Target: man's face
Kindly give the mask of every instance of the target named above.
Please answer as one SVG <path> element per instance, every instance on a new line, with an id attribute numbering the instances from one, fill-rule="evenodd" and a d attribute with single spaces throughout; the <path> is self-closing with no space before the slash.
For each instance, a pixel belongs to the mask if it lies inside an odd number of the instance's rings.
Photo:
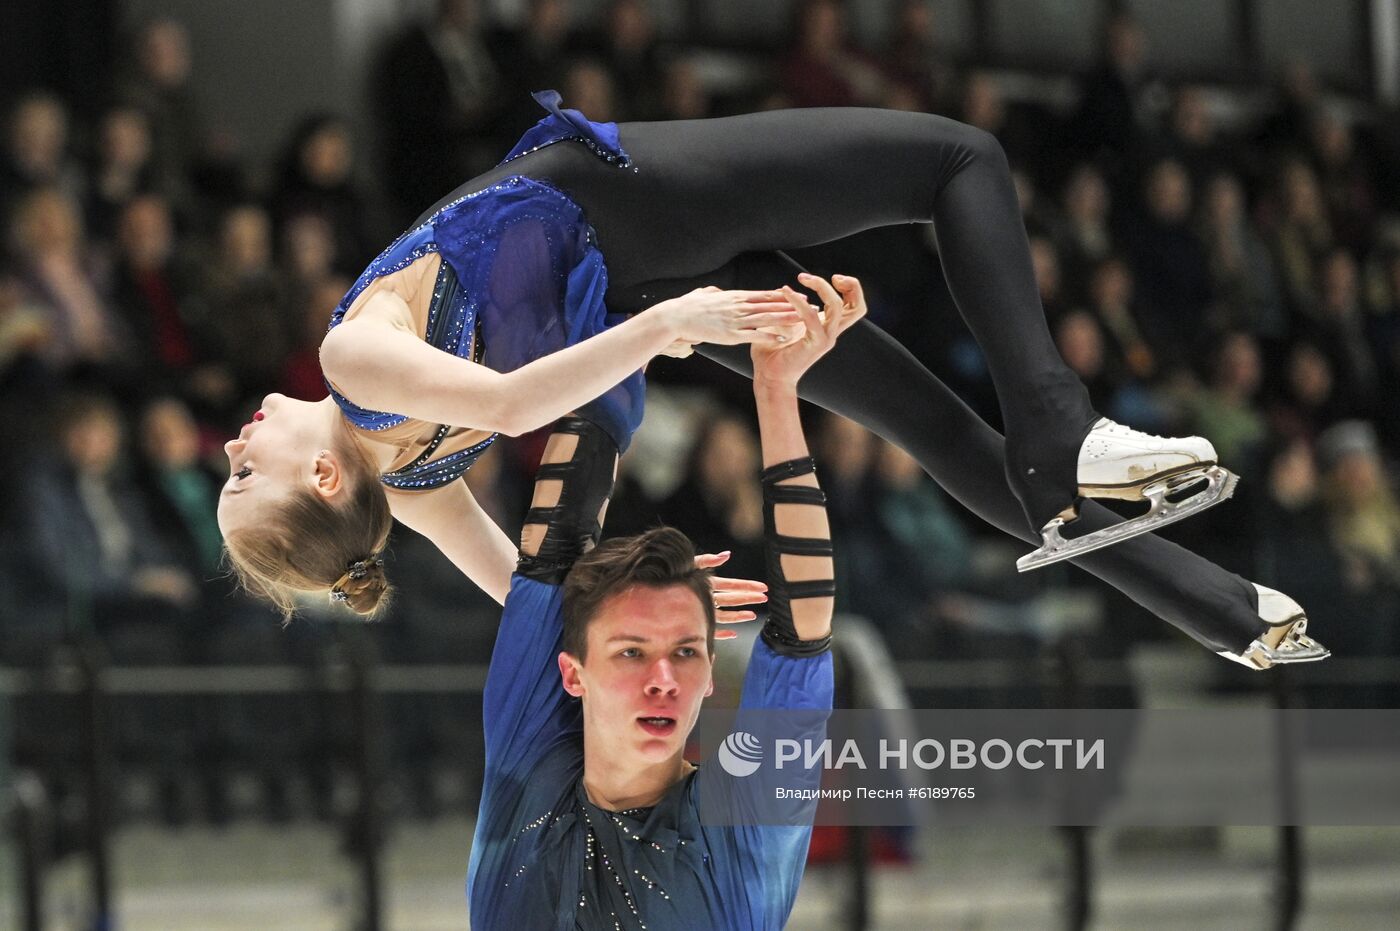
<path id="1" fill-rule="evenodd" d="M 620 760 L 634 760 L 639 766 L 660 763 L 680 755 L 698 716 L 701 703 L 713 691 L 712 660 L 707 648 L 708 609 L 684 584 L 659 587 L 636 585 L 606 599 L 587 629 L 587 660 L 581 663 L 569 653 L 560 653 L 559 662 L 565 690 L 583 700 L 585 731 Z"/>

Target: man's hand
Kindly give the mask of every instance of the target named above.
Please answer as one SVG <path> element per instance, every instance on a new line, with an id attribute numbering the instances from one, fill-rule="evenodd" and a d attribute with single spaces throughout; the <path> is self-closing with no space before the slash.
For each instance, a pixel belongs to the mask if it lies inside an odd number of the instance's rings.
<path id="1" fill-rule="evenodd" d="M 739 606 L 763 603 L 767 601 L 767 585 L 759 581 L 712 576 L 711 580 L 718 624 L 732 624 L 755 620 L 757 616 L 755 612 L 747 610 L 743 611 L 727 610 Z M 718 554 L 702 554 L 695 557 L 696 568 L 713 569 L 728 561 L 731 555 L 728 550 Z M 716 640 L 735 639 L 739 634 L 729 630 L 716 630 Z"/>
<path id="2" fill-rule="evenodd" d="M 799 276 L 799 281 L 819 294 L 824 304 L 820 317 L 802 295 L 785 285 L 781 292 L 801 318 L 806 328 L 800 337 L 775 344 L 754 343 L 751 350 L 755 386 L 774 385 L 794 387 L 802 375 L 835 344 L 837 337 L 865 315 L 867 309 L 860 282 L 853 277 L 836 275 L 831 282 L 805 273 Z"/>

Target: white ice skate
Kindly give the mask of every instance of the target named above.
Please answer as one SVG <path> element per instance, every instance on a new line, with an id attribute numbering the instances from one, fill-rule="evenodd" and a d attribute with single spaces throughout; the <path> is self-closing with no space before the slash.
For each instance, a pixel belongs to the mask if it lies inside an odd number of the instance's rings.
<path id="1" fill-rule="evenodd" d="M 1147 513 L 1072 539 L 1063 538 L 1059 529 L 1075 518 L 1071 511 L 1052 519 L 1042 530 L 1043 546 L 1016 561 L 1021 573 L 1088 553 L 1174 523 L 1230 498 L 1239 478 L 1217 464 L 1214 447 L 1202 437 L 1164 438 L 1143 433 L 1101 417 L 1084 441 L 1077 457 L 1078 493 L 1086 498 L 1112 498 L 1130 501 L 1146 500 L 1150 505 Z M 1200 490 L 1182 496 L 1191 486 L 1203 484 Z"/>
<path id="2" fill-rule="evenodd" d="M 1289 596 L 1254 583 L 1259 595 L 1259 615 L 1272 629 L 1256 639 L 1240 655 L 1221 650 L 1218 655 L 1256 670 L 1267 669 L 1277 664 L 1319 661 L 1330 656 L 1330 651 L 1306 634 L 1307 618 L 1303 608 Z"/>

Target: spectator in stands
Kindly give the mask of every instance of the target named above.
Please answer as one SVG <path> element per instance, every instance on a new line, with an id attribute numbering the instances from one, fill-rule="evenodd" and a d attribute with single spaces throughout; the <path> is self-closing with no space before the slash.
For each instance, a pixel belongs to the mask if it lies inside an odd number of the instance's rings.
<path id="1" fill-rule="evenodd" d="M 304 215 L 320 217 L 332 233 L 333 265 L 337 270 L 359 269 L 373 257 L 375 238 L 369 229 L 370 203 L 355 180 L 355 151 L 349 127 L 342 118 L 328 114 L 317 114 L 304 119 L 294 132 L 283 156 L 278 180 L 268 203 L 276 235 L 281 239 L 293 220 Z"/>
<path id="2" fill-rule="evenodd" d="M 1288 327 L 1272 256 L 1247 214 L 1243 187 L 1236 175 L 1221 173 L 1210 178 L 1200 208 L 1199 231 L 1208 255 L 1211 286 L 1216 302 L 1211 322 L 1214 329 L 1246 329 L 1267 342 L 1279 342 L 1287 335 Z"/>
<path id="3" fill-rule="evenodd" d="M 1116 355 L 1121 358 L 1125 374 L 1138 381 L 1147 382 L 1162 373 L 1148 333 L 1144 329 L 1135 305 L 1133 273 L 1127 263 L 1120 257 L 1109 256 L 1096 265 L 1090 277 L 1088 306 L 1100 324 Z"/>
<path id="4" fill-rule="evenodd" d="M 69 154 L 69 110 L 59 98 L 46 92 L 36 92 L 22 97 L 15 103 L 8 116 L 3 157 L 0 167 L 0 216 L 12 208 L 26 195 L 42 188 L 53 188 L 71 198 L 81 198 L 86 183 L 80 166 Z"/>
<path id="5" fill-rule="evenodd" d="M 1316 275 L 1318 264 L 1335 242 L 1316 174 L 1306 162 L 1299 158 L 1289 158 L 1282 165 L 1278 178 L 1279 219 L 1273 230 L 1271 243 L 1289 312 L 1294 318 L 1313 314 L 1318 300 L 1319 286 Z"/>
<path id="6" fill-rule="evenodd" d="M 838 610 L 871 615 L 887 604 L 885 589 L 890 576 L 888 547 L 875 506 L 875 467 L 877 438 L 860 424 L 835 414 L 824 412 L 819 418 L 813 454 L 822 464 L 822 483 L 828 494 L 828 515 L 837 554 Z"/>
<path id="7" fill-rule="evenodd" d="M 951 108 L 956 76 L 953 64 L 938 44 L 936 21 L 933 5 L 929 0 L 900 0 L 892 14 L 881 60 L 892 81 L 911 90 L 915 96 L 916 108 L 931 112 L 948 112 Z"/>
<path id="8" fill-rule="evenodd" d="M 26 577 L 32 588 L 27 604 L 59 610 L 78 620 L 111 625 L 192 606 L 198 593 L 192 577 L 160 542 L 140 492 L 125 477 L 122 453 L 122 420 L 116 405 L 107 397 L 94 395 L 68 398 L 57 411 L 57 454 L 47 467 L 34 468 L 31 492 L 26 498 Z"/>
<path id="9" fill-rule="evenodd" d="M 1190 177 L 1179 162 L 1164 158 L 1151 167 L 1145 179 L 1142 215 L 1122 228 L 1122 236 L 1133 272 L 1141 308 L 1159 354 L 1166 363 L 1178 364 L 1190 358 L 1202 336 L 1206 311 L 1211 298 L 1210 272 L 1205 247 L 1191 225 L 1193 203 Z"/>
<path id="10" fill-rule="evenodd" d="M 167 202 L 159 195 L 149 194 L 133 198 L 121 212 L 116 238 L 116 264 L 113 285 L 113 308 L 131 337 L 132 363 L 141 370 L 143 388 L 148 391 L 192 391 L 190 380 L 203 355 L 196 328 L 206 309 L 199 272 L 177 252 L 174 225 Z"/>
<path id="11" fill-rule="evenodd" d="M 1256 141 L 1267 149 L 1302 151 L 1308 147 L 1311 123 L 1321 103 L 1321 93 L 1314 70 L 1307 60 L 1299 58 L 1290 62 L 1283 72 L 1278 87 L 1275 109 L 1264 121 Z"/>
<path id="12" fill-rule="evenodd" d="M 1006 128 L 1006 107 L 999 83 L 992 75 L 981 71 L 973 71 L 968 73 L 963 81 L 959 112 L 959 116 L 962 121 L 999 137 Z"/>
<path id="13" fill-rule="evenodd" d="M 794 9 L 787 54 L 780 65 L 780 84 L 791 105 L 797 107 L 875 105 L 882 99 L 886 80 L 877 67 L 851 46 L 848 38 L 845 9 L 835 0 L 801 0 Z"/>
<path id="14" fill-rule="evenodd" d="M 431 19 L 413 24 L 389 42 L 373 82 L 386 180 L 403 225 L 466 178 L 477 174 L 494 164 L 500 149 L 493 133 L 512 86 L 491 54 L 480 21 L 478 0 L 438 0 Z"/>
<path id="15" fill-rule="evenodd" d="M 1040 299 L 1048 319 L 1052 324 L 1069 309 L 1063 291 L 1063 281 L 1059 254 L 1053 241 L 1046 236 L 1034 235 L 1029 240 L 1032 264 Z"/>
<path id="16" fill-rule="evenodd" d="M 136 39 L 131 72 L 123 83 L 119 96 L 124 102 L 137 107 L 149 117 L 157 172 L 166 178 L 190 179 L 206 155 L 208 129 L 191 84 L 192 63 L 189 36 L 185 26 L 174 19 L 158 18 L 145 24 Z"/>
<path id="17" fill-rule="evenodd" d="M 526 0 L 524 24 L 518 30 L 497 31 L 489 39 L 503 78 L 502 98 L 505 109 L 497 148 L 503 152 L 538 119 L 538 108 L 528 95 L 533 91 L 560 86 L 571 57 L 579 51 L 579 41 L 572 31 L 570 0 Z"/>
<path id="18" fill-rule="evenodd" d="M 1365 316 L 1360 299 L 1357 262 L 1347 250 L 1336 247 L 1322 261 L 1318 276 L 1321 291 L 1315 317 L 1305 323 L 1304 329 L 1328 357 L 1337 376 L 1337 395 L 1342 406 L 1351 416 L 1369 416 L 1377 409 L 1379 378 L 1375 348 L 1369 338 Z"/>
<path id="19" fill-rule="evenodd" d="M 683 56 L 671 60 L 665 67 L 663 81 L 663 91 L 658 119 L 668 120 L 677 119 L 703 119 L 713 115 L 711 95 L 703 82 L 693 61 Z"/>
<path id="20" fill-rule="evenodd" d="M 352 285 L 351 279 L 330 274 L 315 283 L 296 290 L 293 299 L 300 311 L 301 328 L 298 341 L 284 360 L 280 376 L 281 391 L 290 397 L 300 400 L 313 401 L 325 396 L 326 391 L 319 360 L 319 347 L 328 328 L 333 310 Z"/>
<path id="21" fill-rule="evenodd" d="M 660 506 L 660 516 L 663 522 L 682 531 L 702 548 L 729 549 L 733 554 L 725 569 L 743 578 L 763 578 L 766 571 L 763 552 L 763 509 L 758 487 L 751 479 L 760 469 L 758 440 L 749 424 L 730 412 L 719 412 L 705 423 L 698 433 L 683 482 Z"/>
<path id="22" fill-rule="evenodd" d="M 34 189 L 17 205 L 10 231 L 23 281 L 36 303 L 46 311 L 53 337 L 45 346 L 47 360 L 62 373 L 76 368 L 101 369 L 115 365 L 120 358 L 119 332 L 98 283 L 98 272 L 85 243 L 78 204 L 56 187 Z"/>
<path id="23" fill-rule="evenodd" d="M 1283 442 L 1273 452 L 1264 475 L 1266 479 L 1254 547 L 1261 554 L 1260 569 L 1265 584 L 1286 582 L 1316 606 L 1320 622 L 1332 620 L 1352 629 L 1359 625 L 1344 623 L 1350 613 L 1339 554 L 1324 530 L 1327 525 L 1327 510 L 1322 500 L 1320 467 L 1311 445 L 1302 439 Z"/>
<path id="24" fill-rule="evenodd" d="M 1173 96 L 1169 115 L 1168 130 L 1163 146 L 1165 155 L 1181 163 L 1188 172 L 1194 189 L 1203 190 L 1210 178 L 1233 167 L 1220 140 L 1204 89 L 1189 85 L 1178 89 Z"/>
<path id="25" fill-rule="evenodd" d="M 1321 496 L 1326 512 L 1326 524 L 1332 549 L 1340 563 L 1344 595 L 1339 604 L 1350 617 L 1372 619 L 1373 623 L 1345 624 L 1340 648 L 1357 657 L 1382 657 L 1400 655 L 1400 565 L 1400 504 L 1392 478 L 1388 475 L 1371 424 L 1360 421 L 1342 421 L 1319 437 L 1319 456 L 1322 466 Z M 1365 684 L 1329 689 L 1324 701 L 1341 707 L 1392 706 L 1396 691 L 1393 681 L 1379 687 Z"/>
<path id="26" fill-rule="evenodd" d="M 1324 429 L 1343 417 L 1342 402 L 1337 398 L 1332 365 L 1327 356 L 1311 342 L 1295 342 L 1289 351 L 1280 396 L 1270 409 L 1269 418 L 1273 435 L 1284 440 L 1313 443 Z"/>
<path id="27" fill-rule="evenodd" d="M 1223 335 L 1214 354 L 1207 387 L 1193 399 L 1192 426 L 1211 438 L 1222 463 L 1228 463 L 1232 470 L 1244 475 L 1253 474 L 1256 470 L 1266 437 L 1266 425 L 1257 403 L 1257 395 L 1262 383 L 1262 363 L 1257 342 L 1249 333 L 1236 331 Z"/>
<path id="28" fill-rule="evenodd" d="M 933 484 L 913 457 L 896 445 L 880 440 L 876 445 L 874 468 L 876 509 L 896 557 L 910 570 L 900 575 L 912 582 L 910 594 L 918 594 L 921 601 L 937 591 L 966 585 L 973 573 L 970 535 L 949 505 L 950 499 Z"/>
<path id="29" fill-rule="evenodd" d="M 218 496 L 223 480 L 199 459 L 199 432 L 189 408 L 181 401 L 171 396 L 152 400 L 143 410 L 140 425 L 141 462 L 138 477 L 158 538 L 168 552 L 178 559 L 191 578 L 207 585 L 222 577 L 222 538 L 217 524 L 216 511 Z"/>
<path id="30" fill-rule="evenodd" d="M 1368 166 L 1368 161 L 1358 149 L 1353 128 L 1339 115 L 1330 109 L 1319 109 L 1311 122 L 1311 149 L 1330 223 L 1337 242 L 1354 250 L 1363 250 L 1372 239 L 1376 220 L 1377 196 Z"/>
<path id="31" fill-rule="evenodd" d="M 169 195 L 172 186 L 159 176 L 154 162 L 149 120 L 140 109 L 128 105 L 118 105 L 106 111 L 101 119 L 98 131 L 98 145 L 86 207 L 88 228 L 94 237 L 109 242 L 116 238 L 118 219 L 124 207 L 136 196 L 149 193 Z"/>
<path id="32" fill-rule="evenodd" d="M 221 225 L 219 246 L 210 275 L 208 335 L 233 371 L 236 385 L 235 394 L 241 398 L 272 389 L 282 363 L 299 334 L 299 324 L 287 310 L 285 282 L 272 263 L 271 219 L 261 207 L 246 205 L 229 210 Z"/>
<path id="33" fill-rule="evenodd" d="M 1058 317 L 1053 325 L 1056 344 L 1067 365 L 1078 375 L 1090 392 L 1090 396 L 1097 410 L 1115 411 L 1114 396 L 1117 385 L 1107 357 L 1104 337 L 1098 322 L 1088 311 L 1075 310 Z"/>
<path id="34" fill-rule="evenodd" d="M 1083 162 L 1074 168 L 1064 188 L 1062 200 L 1064 218 L 1058 229 L 1059 250 L 1071 280 L 1086 285 L 1090 274 L 1095 265 L 1110 255 L 1115 247 L 1110 222 L 1112 202 L 1108 187 L 1100 170 L 1093 163 Z"/>
<path id="35" fill-rule="evenodd" d="M 1039 167 L 1039 157 L 1046 143 L 1037 121 L 1030 119 L 1012 119 L 1000 79 L 985 71 L 971 71 L 964 77 L 958 114 L 962 121 L 991 133 L 1001 145 L 1015 173 L 1024 173 L 1032 166 Z M 1031 181 L 1040 180 L 1038 175 Z"/>
<path id="36" fill-rule="evenodd" d="M 1337 423 L 1319 438 L 1319 451 L 1325 471 L 1322 496 L 1327 506 L 1329 527 L 1334 545 L 1342 558 L 1348 583 L 1354 590 L 1386 589 L 1400 594 L 1400 507 L 1392 481 L 1387 475 L 1373 428 L 1365 422 L 1352 420 Z"/>
<path id="37" fill-rule="evenodd" d="M 564 74 L 562 88 L 564 99 L 568 100 L 573 108 L 590 115 L 599 114 L 596 119 L 613 122 L 619 119 L 619 99 L 616 83 L 612 74 L 599 60 L 589 57 L 579 57 L 570 64 Z"/>
<path id="38" fill-rule="evenodd" d="M 655 20 L 646 0 L 611 0 L 604 15 L 604 33 L 597 38 L 594 52 L 614 82 L 621 108 L 615 108 L 619 119 L 638 120 L 658 119 L 661 109 L 661 95 L 664 85 L 661 48 L 657 35 Z M 587 114 L 593 112 L 575 104 L 571 104 Z M 566 101 L 576 99 L 566 94 Z"/>
<path id="39" fill-rule="evenodd" d="M 294 299 L 299 299 L 325 279 L 341 270 L 336 260 L 337 253 L 334 229 L 324 216 L 314 211 L 292 215 L 282 227 L 279 236 L 278 262 L 280 271 L 285 277 Z"/>
<path id="40" fill-rule="evenodd" d="M 1123 159 L 1135 152 L 1140 143 L 1141 104 L 1140 97 L 1145 81 L 1146 38 L 1138 23 L 1127 12 L 1116 12 L 1107 19 L 1102 40 L 1100 65 L 1082 82 L 1080 107 L 1073 124 L 1077 146 L 1087 155 L 1095 156 L 1102 152 L 1117 160 L 1115 167 L 1122 167 Z"/>

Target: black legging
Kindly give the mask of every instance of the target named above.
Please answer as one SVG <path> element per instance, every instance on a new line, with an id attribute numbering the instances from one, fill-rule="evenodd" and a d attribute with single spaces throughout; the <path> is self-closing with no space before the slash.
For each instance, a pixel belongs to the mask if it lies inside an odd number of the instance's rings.
<path id="1" fill-rule="evenodd" d="M 949 290 L 988 360 L 1011 442 L 1005 441 L 894 340 L 867 321 L 854 328 L 801 380 L 801 396 L 858 422 L 910 452 L 939 484 L 983 519 L 1029 543 L 1039 544 L 1038 528 L 1075 498 L 1077 451 L 1096 416 L 1083 386 L 1058 355 L 1043 317 L 1020 214 L 1004 156 L 993 136 L 933 115 L 861 109 L 814 109 L 774 112 L 712 120 L 622 124 L 620 141 L 635 161 L 632 169 L 607 165 L 581 145 L 559 144 L 531 153 L 462 186 L 452 198 L 515 172 L 551 182 L 567 192 L 587 213 L 609 266 L 609 308 L 632 312 L 701 285 L 767 289 L 793 279 L 772 251 L 822 243 L 881 225 L 932 221 Z M 1146 534 L 1073 561 L 1214 650 L 1242 651 L 1263 629 L 1253 585 L 1193 553 Z M 750 375 L 747 348 L 702 346 L 701 353 Z M 1078 526 L 1091 531 L 1120 520 L 1101 505 L 1083 502 Z"/>

